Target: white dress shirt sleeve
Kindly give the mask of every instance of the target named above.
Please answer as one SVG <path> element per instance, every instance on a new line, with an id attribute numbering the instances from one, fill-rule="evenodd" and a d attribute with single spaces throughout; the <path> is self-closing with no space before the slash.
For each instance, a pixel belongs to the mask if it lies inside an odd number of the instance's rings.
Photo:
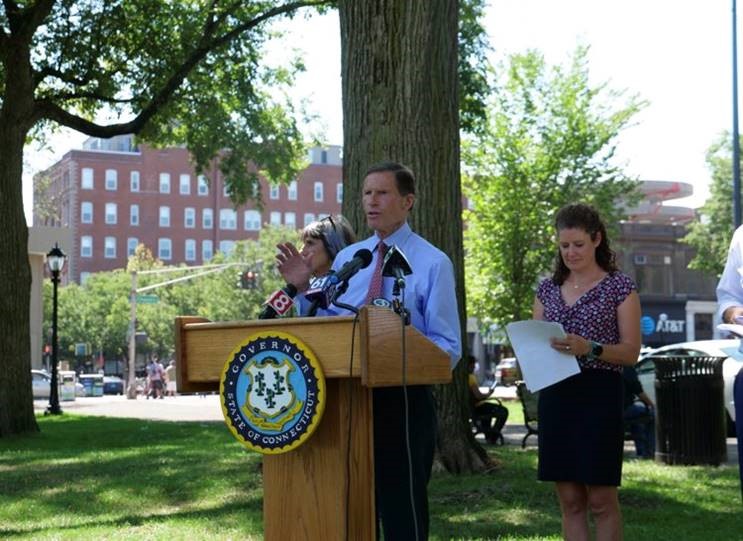
<path id="1" fill-rule="evenodd" d="M 739 227 L 734 234 L 729 249 L 725 267 L 716 290 L 717 296 L 719 315 L 721 320 L 724 312 L 729 308 L 735 306 L 739 306 L 743 307 L 743 227 Z"/>

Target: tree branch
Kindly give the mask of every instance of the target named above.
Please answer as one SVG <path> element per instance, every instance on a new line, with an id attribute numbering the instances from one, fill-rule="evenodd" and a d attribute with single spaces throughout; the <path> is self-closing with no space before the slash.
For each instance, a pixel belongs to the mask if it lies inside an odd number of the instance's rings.
<path id="1" fill-rule="evenodd" d="M 48 119 L 77 130 L 90 136 L 107 138 L 117 135 L 129 133 L 138 133 L 145 126 L 168 101 L 177 90 L 193 68 L 211 52 L 227 44 L 241 34 L 255 27 L 270 18 L 290 12 L 302 7 L 333 4 L 335 0 L 309 0 L 294 2 L 273 8 L 235 28 L 214 41 L 203 43 L 192 52 L 191 56 L 182 63 L 138 115 L 130 122 L 104 126 L 90 121 L 67 111 L 48 100 L 37 100 L 34 120 Z"/>
<path id="2" fill-rule="evenodd" d="M 88 72 L 86 78 L 81 78 L 70 76 L 59 70 L 50 66 L 42 69 L 35 75 L 34 82 L 34 86 L 36 86 L 48 76 L 54 77 L 65 83 L 71 84 L 77 86 L 83 86 L 90 82 L 91 78 L 90 76 L 91 72 Z"/>
<path id="3" fill-rule="evenodd" d="M 71 92 L 66 93 L 59 93 L 52 96 L 55 100 L 91 99 L 97 100 L 105 103 L 116 104 L 125 104 L 134 102 L 134 98 L 123 99 L 115 98 L 93 92 L 81 92 L 77 93 Z"/>
<path id="4" fill-rule="evenodd" d="M 13 0 L 3 0 L 9 22 L 11 33 L 15 35 L 24 42 L 28 43 L 31 39 L 38 27 L 50 13 L 54 4 L 54 0 L 39 0 L 27 7 L 22 8 Z"/>

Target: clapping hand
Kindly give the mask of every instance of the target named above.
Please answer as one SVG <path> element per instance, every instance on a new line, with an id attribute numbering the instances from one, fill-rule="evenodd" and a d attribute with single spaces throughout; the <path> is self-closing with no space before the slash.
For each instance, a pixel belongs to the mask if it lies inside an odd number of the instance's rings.
<path id="1" fill-rule="evenodd" d="M 277 267 L 279 272 L 287 283 L 292 284 L 301 292 L 307 290 L 309 286 L 309 281 L 312 274 L 310 259 L 304 256 L 299 252 L 294 244 L 290 242 L 277 244 L 278 252 L 276 255 Z"/>

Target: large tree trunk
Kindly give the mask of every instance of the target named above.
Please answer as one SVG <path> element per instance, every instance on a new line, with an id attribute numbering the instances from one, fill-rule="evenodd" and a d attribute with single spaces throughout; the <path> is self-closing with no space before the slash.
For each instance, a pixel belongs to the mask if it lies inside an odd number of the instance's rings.
<path id="1" fill-rule="evenodd" d="M 33 409 L 31 379 L 29 315 L 31 275 L 28 257 L 28 231 L 23 210 L 22 185 L 23 146 L 31 124 L 34 103 L 28 49 L 20 44 L 16 49 L 12 49 L 5 63 L 5 95 L 0 112 L 0 199 L 6 212 L 0 213 L 0 229 L 3 233 L 3 240 L 0 244 L 0 437 L 38 430 Z"/>
<path id="2" fill-rule="evenodd" d="M 374 162 L 389 159 L 409 165 L 417 177 L 417 202 L 410 218 L 411 227 L 450 256 L 455 266 L 462 336 L 465 336 L 464 284 L 461 204 L 457 61 L 458 0 L 340 0 L 339 5 L 341 30 L 344 131 L 344 213 L 360 233 L 365 230 L 364 217 L 359 204 L 364 171 Z M 437 388 L 439 427 L 438 449 L 440 462 L 451 472 L 475 471 L 489 466 L 485 453 L 472 437 L 467 420 L 468 412 L 466 366 L 462 361 L 454 374 L 454 383 Z"/>

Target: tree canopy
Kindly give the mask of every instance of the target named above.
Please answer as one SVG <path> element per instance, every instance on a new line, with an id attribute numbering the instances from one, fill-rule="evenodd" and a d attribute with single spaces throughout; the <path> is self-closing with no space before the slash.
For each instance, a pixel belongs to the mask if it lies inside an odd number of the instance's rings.
<path id="1" fill-rule="evenodd" d="M 301 167 L 304 153 L 294 112 L 285 95 L 298 64 L 287 67 L 270 67 L 262 49 L 271 32 L 265 23 L 275 17 L 292 15 L 303 6 L 323 7 L 331 0 L 307 0 L 291 2 L 214 0 L 173 2 L 165 0 L 40 0 L 33 2 L 6 0 L 0 4 L 0 218 L 0 258 L 6 263 L 0 270 L 0 312 L 8 315 L 0 326 L 0 348 L 4 353 L 0 375 L 0 436 L 36 429 L 31 400 L 29 306 L 31 277 L 27 251 L 28 233 L 22 203 L 23 147 L 30 137 L 62 125 L 86 134 L 104 138 L 132 132 L 153 145 L 187 145 L 193 156 L 197 171 L 202 171 L 216 155 L 235 204 L 260 195 L 256 180 L 259 172 L 271 180 L 289 181 Z M 97 114 L 104 113 L 115 120 L 106 124 L 96 122 Z"/>
<path id="2" fill-rule="evenodd" d="M 276 244 L 281 241 L 298 241 L 297 231 L 287 228 L 265 227 L 258 241 L 239 241 L 228 256 L 218 252 L 210 264 L 236 264 L 223 271 L 160 287 L 149 292 L 158 296 L 157 304 L 142 304 L 137 307 L 137 331 L 147 332 L 147 345 L 137 351 L 152 351 L 162 358 L 174 354 L 173 321 L 177 315 L 192 315 L 205 317 L 213 321 L 227 321 L 253 319 L 257 317 L 264 299 L 283 284 L 273 262 Z M 131 284 L 130 273 L 123 270 L 95 273 L 82 285 L 70 284 L 60 289 L 58 304 L 60 358 L 71 358 L 74 344 L 87 343 L 95 354 L 102 353 L 106 359 L 123 359 L 127 354 L 126 347 L 130 313 L 129 295 Z M 157 269 L 164 267 L 159 260 L 155 260 L 144 246 L 140 245 L 130 260 L 128 271 Z M 140 274 L 137 281 L 138 288 L 183 276 L 195 275 L 195 271 L 183 265 L 183 272 L 169 272 L 165 274 Z M 242 289 L 237 286 L 239 273 L 247 269 L 257 272 L 256 289 Z M 49 329 L 51 313 L 51 283 L 45 285 L 45 328 Z"/>
<path id="3" fill-rule="evenodd" d="M 696 253 L 689 265 L 690 268 L 709 272 L 717 276 L 721 276 L 727 258 L 728 250 L 735 228 L 733 221 L 732 142 L 730 134 L 725 132 L 707 150 L 706 159 L 711 175 L 710 196 L 699 210 L 695 219 L 689 226 L 689 231 L 682 241 L 696 248 Z"/>
<path id="4" fill-rule="evenodd" d="M 495 69 L 499 75 L 493 99 L 488 108 L 489 119 L 483 132 L 467 138 L 463 146 L 464 187 L 470 206 L 463 212 L 467 225 L 465 236 L 467 291 L 470 313 L 479 317 L 482 324 L 502 324 L 530 317 L 535 285 L 538 275 L 549 271 L 555 254 L 553 215 L 564 204 L 581 201 L 596 206 L 608 224 L 617 223 L 622 213 L 622 202 L 631 202 L 635 181 L 626 177 L 619 166 L 612 163 L 617 135 L 645 104 L 635 96 L 627 97 L 602 85 L 590 84 L 586 48 L 580 47 L 567 66 L 548 66 L 541 54 L 535 51 L 514 55 Z"/>

